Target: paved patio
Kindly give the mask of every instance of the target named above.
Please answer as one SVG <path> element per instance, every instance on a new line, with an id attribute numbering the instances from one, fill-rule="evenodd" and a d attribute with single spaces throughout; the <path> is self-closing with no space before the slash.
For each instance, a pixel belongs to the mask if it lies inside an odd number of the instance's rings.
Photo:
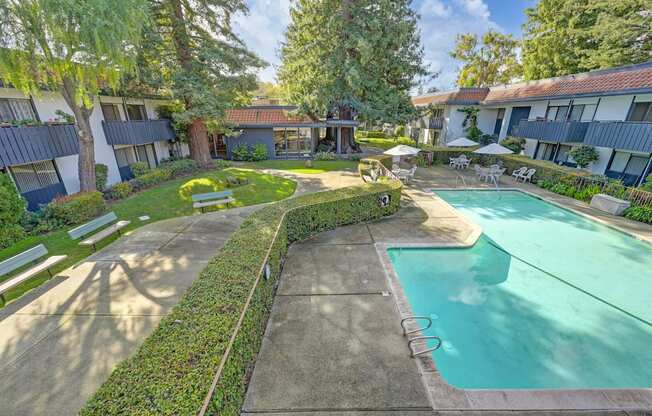
<path id="1" fill-rule="evenodd" d="M 256 207 L 246 207 L 226 211 L 162 221 L 145 226 L 122 238 L 9 305 L 0 311 L 0 379 L 0 415 L 74 415 L 109 375 L 116 364 L 133 352 L 177 302 L 180 297 L 239 224 Z"/>

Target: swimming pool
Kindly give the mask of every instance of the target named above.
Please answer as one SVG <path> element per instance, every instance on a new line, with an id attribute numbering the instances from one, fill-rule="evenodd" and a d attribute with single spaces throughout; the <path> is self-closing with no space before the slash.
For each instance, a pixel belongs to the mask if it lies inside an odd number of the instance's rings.
<path id="1" fill-rule="evenodd" d="M 436 191 L 437 195 L 453 206 L 464 216 L 482 227 L 484 233 L 472 248 L 393 248 L 388 250 L 389 257 L 414 314 L 433 317 L 433 326 L 425 335 L 439 335 L 443 341 L 442 348 L 433 353 L 437 368 L 447 382 L 459 388 L 476 389 L 652 388 L 652 246 L 630 236 L 518 191 Z"/>

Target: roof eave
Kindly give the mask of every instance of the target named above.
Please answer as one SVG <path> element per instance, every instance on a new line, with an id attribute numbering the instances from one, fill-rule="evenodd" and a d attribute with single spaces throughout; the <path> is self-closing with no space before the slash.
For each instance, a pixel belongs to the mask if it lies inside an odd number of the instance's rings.
<path id="1" fill-rule="evenodd" d="M 525 102 L 547 100 L 556 100 L 589 97 L 598 97 L 613 96 L 637 94 L 645 94 L 652 93 L 652 87 L 648 87 L 644 88 L 640 88 L 623 90 L 613 91 L 572 94 L 556 95 L 546 95 L 531 97 L 526 97 L 514 98 L 499 100 L 485 100 L 480 103 L 483 105 L 502 104 L 516 102 Z"/>

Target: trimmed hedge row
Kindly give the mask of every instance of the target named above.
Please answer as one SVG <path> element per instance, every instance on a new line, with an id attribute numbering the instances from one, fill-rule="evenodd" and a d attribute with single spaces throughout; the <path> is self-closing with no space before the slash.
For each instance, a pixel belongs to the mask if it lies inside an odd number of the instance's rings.
<path id="1" fill-rule="evenodd" d="M 376 219 L 396 212 L 399 208 L 401 185 L 397 181 L 382 184 L 377 183 L 307 195 L 282 201 L 260 209 L 248 217 L 201 273 L 179 302 L 145 341 L 134 355 L 120 364 L 104 384 L 87 403 L 81 415 L 135 414 L 196 414 L 201 407 L 242 313 L 244 317 L 210 402 L 208 414 L 239 415 L 247 384 L 247 375 L 254 363 L 273 301 L 277 281 L 288 245 L 320 232 L 333 229 L 338 226 Z M 379 195 L 390 194 L 390 203 L 383 208 L 379 203 Z M 270 265 L 271 276 L 269 282 L 262 279 L 266 263 Z M 251 302 L 245 311 L 245 305 L 251 293 Z"/>

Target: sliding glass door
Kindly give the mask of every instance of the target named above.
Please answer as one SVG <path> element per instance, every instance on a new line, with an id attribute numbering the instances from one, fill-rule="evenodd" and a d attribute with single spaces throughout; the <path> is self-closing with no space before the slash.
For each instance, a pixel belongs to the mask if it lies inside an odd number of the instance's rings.
<path id="1" fill-rule="evenodd" d="M 279 158 L 298 158 L 309 157 L 312 152 L 312 134 L 310 128 L 275 128 L 273 135 L 276 157 Z"/>

